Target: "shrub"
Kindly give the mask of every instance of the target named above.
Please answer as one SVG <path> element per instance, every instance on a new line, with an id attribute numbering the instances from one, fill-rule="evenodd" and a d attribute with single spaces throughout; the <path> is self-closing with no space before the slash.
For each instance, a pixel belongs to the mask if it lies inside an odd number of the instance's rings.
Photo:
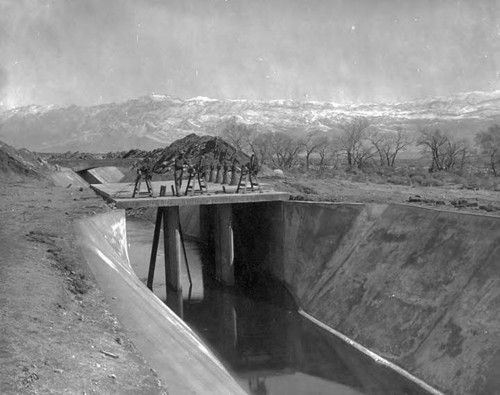
<path id="1" fill-rule="evenodd" d="M 391 176 L 390 177 L 387 181 L 388 181 L 388 183 L 399 185 L 407 185 L 410 183 L 408 178 L 399 175 L 395 175 L 395 174 Z"/>
<path id="2" fill-rule="evenodd" d="M 412 184 L 421 185 L 423 184 L 424 180 L 424 176 L 420 175 L 412 175 L 414 176 L 410 176 L 410 180 Z"/>
<path id="3" fill-rule="evenodd" d="M 425 181 L 423 185 L 426 186 L 443 186 L 444 184 L 445 183 L 441 180 L 430 177 L 424 180 Z"/>
<path id="4" fill-rule="evenodd" d="M 358 182 L 362 182 L 366 181 L 366 177 L 362 172 L 360 173 L 356 173 L 351 177 L 351 181 Z"/>

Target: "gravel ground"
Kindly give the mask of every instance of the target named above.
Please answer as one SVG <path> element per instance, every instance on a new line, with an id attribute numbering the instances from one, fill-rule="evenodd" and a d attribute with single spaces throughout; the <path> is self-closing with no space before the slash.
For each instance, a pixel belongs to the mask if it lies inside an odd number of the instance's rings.
<path id="1" fill-rule="evenodd" d="M 48 182 L 30 179 L 24 182 L 2 181 L 0 187 L 0 394 L 99 394 L 108 393 L 131 394 L 168 394 L 166 388 L 136 350 L 118 321 L 109 311 L 107 303 L 82 258 L 73 233 L 73 220 L 109 209 L 89 188 L 74 189 L 49 186 Z"/>

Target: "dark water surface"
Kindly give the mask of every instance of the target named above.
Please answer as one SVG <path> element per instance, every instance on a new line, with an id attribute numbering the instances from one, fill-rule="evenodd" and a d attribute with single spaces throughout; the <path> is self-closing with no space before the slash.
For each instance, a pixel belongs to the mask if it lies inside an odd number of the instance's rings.
<path id="1" fill-rule="evenodd" d="M 183 265 L 183 294 L 166 294 L 163 249 L 160 243 L 155 274 L 154 293 L 163 300 L 199 334 L 219 357 L 243 388 L 252 394 L 287 395 L 331 394 L 340 395 L 369 394 L 428 394 L 425 390 L 389 369 L 375 362 L 330 333 L 313 324 L 298 314 L 292 300 L 281 285 L 267 279 L 257 278 L 251 283 L 245 283 L 233 288 L 222 287 L 215 282 L 211 274 L 212 263 L 208 253 L 202 244 L 186 240 L 187 255 L 193 284 L 190 290 L 188 276 Z M 154 225 L 146 221 L 134 218 L 127 218 L 127 227 L 130 261 L 138 277 L 146 283 Z"/>

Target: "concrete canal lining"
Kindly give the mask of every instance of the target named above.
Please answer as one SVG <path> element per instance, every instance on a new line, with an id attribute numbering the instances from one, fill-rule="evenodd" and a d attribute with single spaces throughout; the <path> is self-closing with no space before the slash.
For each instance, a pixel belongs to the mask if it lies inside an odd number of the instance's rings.
<path id="1" fill-rule="evenodd" d="M 243 208 L 235 208 L 236 260 L 235 267 L 244 272 L 267 272 L 286 284 L 303 310 L 316 319 L 391 362 L 401 367 L 439 390 L 456 394 L 496 394 L 500 385 L 498 370 L 500 366 L 500 218 L 441 211 L 406 205 L 305 203 L 286 202 L 256 205 L 249 213 Z"/>
<path id="2" fill-rule="evenodd" d="M 142 355 L 157 372 L 171 394 L 241 394 L 245 393 L 212 353 L 191 329 L 179 318 L 138 279 L 130 265 L 127 248 L 125 214 L 124 210 L 117 210 L 110 213 L 98 215 L 79 222 L 76 226 L 84 255 L 110 306 L 126 330 L 128 335 Z"/>
<path id="3" fill-rule="evenodd" d="M 243 281 L 254 273 L 266 273 L 282 281 L 289 288 L 303 312 L 443 392 L 458 394 L 493 394 L 500 386 L 500 378 L 497 373 L 500 366 L 500 218 L 495 217 L 442 211 L 406 205 L 275 202 L 232 204 L 236 281 Z M 98 247 L 104 238 L 110 250 L 102 250 L 105 256 L 116 254 L 117 246 L 112 240 L 124 238 L 111 233 L 109 219 L 94 223 L 85 233 Z M 178 330 L 169 310 L 158 300 L 142 299 L 139 304 L 131 300 L 149 291 L 134 278 L 133 286 L 144 291 L 129 293 L 127 302 L 137 306 L 162 304 L 162 316 L 169 317 L 158 328 L 167 333 Z M 181 211 L 181 219 L 190 219 L 182 225 L 187 233 L 199 233 L 195 212 L 199 211 L 197 206 Z M 110 279 L 118 275 L 95 250 L 90 256 L 97 264 L 96 278 L 103 276 L 98 270 L 106 270 L 105 278 Z M 224 386 L 229 376 L 210 365 L 211 356 L 204 354 L 199 365 L 201 370 L 206 363 L 219 385 Z M 195 352 L 197 348 L 195 339 L 176 344 L 179 354 Z M 191 369 L 170 376 L 185 375 L 178 384 L 205 376 L 196 373 Z M 119 279 L 127 283 L 130 272 L 125 264 Z M 178 359 L 172 357 L 169 363 L 175 373 Z M 130 316 L 124 326 L 133 325 Z M 118 291 L 107 291 L 111 295 Z"/>
<path id="4" fill-rule="evenodd" d="M 99 183 L 103 184 L 107 183 L 111 183 L 118 182 L 124 178 L 124 174 L 119 168 L 110 166 L 111 167 L 98 167 L 80 171 L 78 174 L 83 178 L 90 184 Z"/>

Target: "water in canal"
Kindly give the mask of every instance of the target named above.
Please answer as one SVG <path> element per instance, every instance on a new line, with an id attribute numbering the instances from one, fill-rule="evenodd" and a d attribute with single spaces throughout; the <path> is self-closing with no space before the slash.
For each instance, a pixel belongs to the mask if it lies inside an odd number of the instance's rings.
<path id="1" fill-rule="evenodd" d="M 202 244 L 186 240 L 186 247 L 192 282 L 191 289 L 186 271 L 183 265 L 183 295 L 166 294 L 162 242 L 160 245 L 155 273 L 154 292 L 185 320 L 206 342 L 218 356 L 237 380 L 250 394 L 289 395 L 327 394 L 342 395 L 367 394 L 401 395 L 406 394 L 428 394 L 425 390 L 390 370 L 378 364 L 341 340 L 313 324 L 298 314 L 292 301 L 281 286 L 262 279 L 255 279 L 253 283 L 231 288 L 220 287 L 213 279 L 209 255 Z M 139 278 L 146 283 L 154 224 L 137 218 L 127 218 L 127 234 L 131 264 Z"/>

